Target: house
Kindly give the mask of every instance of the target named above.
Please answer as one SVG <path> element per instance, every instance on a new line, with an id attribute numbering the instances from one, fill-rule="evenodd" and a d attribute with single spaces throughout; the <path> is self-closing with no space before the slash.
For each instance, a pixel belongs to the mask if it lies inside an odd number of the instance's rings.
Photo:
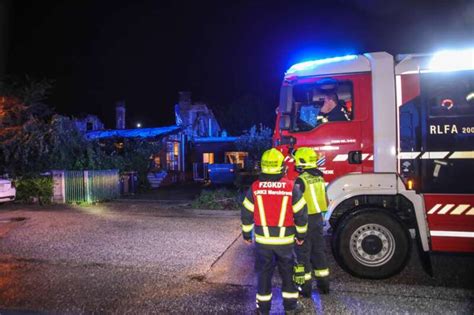
<path id="1" fill-rule="evenodd" d="M 95 116 L 89 115 L 83 120 L 77 122 L 81 128 L 86 129 L 86 139 L 104 141 L 111 139 L 119 143 L 124 139 L 138 138 L 153 142 L 160 142 L 162 150 L 153 155 L 148 176 L 151 186 L 155 188 L 165 184 L 169 184 L 187 180 L 202 181 L 208 180 L 208 165 L 216 163 L 235 164 L 237 169 L 243 169 L 247 153 L 238 151 L 235 145 L 237 137 L 228 136 L 226 132 L 222 130 L 212 110 L 205 103 L 191 103 L 191 92 L 179 92 L 179 101 L 175 106 L 175 114 L 176 124 L 171 126 L 148 128 L 125 129 L 125 118 L 126 110 L 124 101 L 117 103 L 115 112 L 116 116 L 116 129 L 106 131 L 102 128 L 94 128 L 102 126 L 95 121 Z"/>
<path id="2" fill-rule="evenodd" d="M 85 137 L 90 140 L 106 141 L 111 140 L 119 144 L 125 139 L 144 139 L 151 142 L 161 143 L 161 150 L 152 155 L 150 163 L 150 171 L 148 174 L 148 179 L 153 189 L 166 184 L 176 183 L 185 180 L 186 168 L 185 151 L 186 153 L 186 137 L 182 127 L 174 125 L 170 126 L 151 128 L 147 128 L 125 129 L 125 104 L 121 102 L 116 105 L 116 129 L 108 130 L 99 130 L 89 131 L 85 133 Z"/>
<path id="3" fill-rule="evenodd" d="M 79 131 L 84 133 L 89 131 L 102 130 L 104 129 L 104 125 L 100 119 L 95 115 L 88 115 L 82 118 L 78 118 L 74 119 L 74 122 L 76 126 Z"/>
<path id="4" fill-rule="evenodd" d="M 131 129 L 122 129 L 95 131 L 86 133 L 86 138 L 92 140 L 97 140 L 102 141 L 111 139 L 119 143 L 125 139 L 146 139 L 147 141 L 161 143 L 161 150 L 152 155 L 150 163 L 150 171 L 147 176 L 152 188 L 156 188 L 166 184 L 176 183 L 185 180 L 186 169 L 185 158 L 186 142 L 184 134 L 181 128 L 177 126 L 168 126 L 164 127 Z"/>
<path id="5" fill-rule="evenodd" d="M 204 181 L 208 180 L 208 164 L 236 164 L 238 169 L 244 168 L 245 159 L 247 156 L 247 152 L 239 152 L 236 148 L 235 143 L 238 137 L 232 137 L 227 135 L 226 131 L 222 129 L 211 109 L 205 103 L 191 103 L 191 92 L 179 92 L 179 103 L 175 105 L 175 109 L 176 125 L 182 127 L 187 137 L 189 144 L 189 149 L 187 154 L 189 168 L 193 169 L 192 178 L 196 181 Z"/>

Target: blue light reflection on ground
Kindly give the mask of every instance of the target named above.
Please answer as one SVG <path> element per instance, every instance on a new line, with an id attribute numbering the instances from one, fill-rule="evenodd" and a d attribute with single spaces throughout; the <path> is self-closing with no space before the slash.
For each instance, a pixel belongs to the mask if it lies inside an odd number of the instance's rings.
<path id="1" fill-rule="evenodd" d="M 323 313 L 323 311 L 322 302 L 319 294 L 317 291 L 313 291 L 312 294 L 312 300 L 314 305 L 314 309 L 315 309 L 317 314 Z"/>
<path id="2" fill-rule="evenodd" d="M 322 300 L 320 295 L 317 290 L 313 290 L 311 299 L 305 298 L 300 297 L 300 301 L 304 304 L 305 307 L 302 314 L 324 314 L 324 309 Z M 272 299 L 271 314 L 284 314 L 283 301 L 281 293 L 281 287 L 274 287 L 272 290 Z M 252 298 L 254 298 L 256 292 L 252 292 Z"/>

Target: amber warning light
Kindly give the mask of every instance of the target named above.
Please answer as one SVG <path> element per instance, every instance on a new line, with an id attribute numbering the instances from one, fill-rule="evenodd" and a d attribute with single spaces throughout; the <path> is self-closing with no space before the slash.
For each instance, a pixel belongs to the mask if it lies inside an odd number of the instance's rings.
<path id="1" fill-rule="evenodd" d="M 407 182 L 407 189 L 412 190 L 414 189 L 414 181 L 413 179 L 409 179 Z"/>

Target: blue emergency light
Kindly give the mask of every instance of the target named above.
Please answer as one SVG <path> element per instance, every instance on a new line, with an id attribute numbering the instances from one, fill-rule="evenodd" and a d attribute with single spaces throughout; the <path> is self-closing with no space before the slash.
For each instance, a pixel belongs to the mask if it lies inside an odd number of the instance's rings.
<path id="1" fill-rule="evenodd" d="M 319 66 L 325 64 L 335 63 L 344 61 L 348 61 L 356 59 L 359 56 L 355 55 L 348 55 L 346 56 L 334 57 L 330 58 L 314 60 L 300 63 L 294 65 L 290 67 L 286 73 L 287 74 L 296 73 L 294 72 L 309 70 L 314 69 Z"/>

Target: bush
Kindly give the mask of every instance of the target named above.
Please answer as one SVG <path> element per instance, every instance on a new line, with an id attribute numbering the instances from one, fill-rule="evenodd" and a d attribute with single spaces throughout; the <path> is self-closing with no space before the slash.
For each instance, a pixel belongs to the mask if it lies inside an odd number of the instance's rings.
<path id="1" fill-rule="evenodd" d="M 245 133 L 237 139 L 236 143 L 236 147 L 238 151 L 248 152 L 248 157 L 246 162 L 245 167 L 247 171 L 254 171 L 258 165 L 262 155 L 264 151 L 269 150 L 272 146 L 272 129 L 266 127 L 261 125 L 258 129 L 257 126 L 252 126 L 249 131 Z"/>
<path id="2" fill-rule="evenodd" d="M 17 194 L 16 195 L 16 199 L 20 201 L 31 203 L 37 202 L 42 205 L 51 203 L 53 195 L 53 180 L 49 177 L 31 177 L 27 178 L 20 178 L 15 181 Z"/>
<path id="3" fill-rule="evenodd" d="M 220 210 L 218 209 L 227 210 L 236 210 L 240 209 L 240 204 L 238 200 L 238 192 L 227 189 L 217 189 L 215 190 L 203 190 L 199 196 L 191 205 L 195 208 L 201 209 L 205 209 Z"/>

